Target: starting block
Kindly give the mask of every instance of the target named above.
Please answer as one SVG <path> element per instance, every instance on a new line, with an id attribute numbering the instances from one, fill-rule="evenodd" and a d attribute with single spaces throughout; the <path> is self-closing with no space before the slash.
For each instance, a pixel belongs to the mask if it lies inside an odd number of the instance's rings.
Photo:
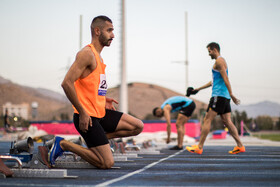
<path id="1" fill-rule="evenodd" d="M 135 152 L 133 153 L 113 153 L 114 159 L 115 157 L 119 157 L 134 158 L 138 158 L 138 154 Z"/>
<path id="2" fill-rule="evenodd" d="M 10 155 L 0 155 L 1 166 L 0 169 L 0 178 L 12 177 L 19 178 L 77 178 L 77 176 L 67 176 L 67 169 L 87 169 L 96 168 L 96 167 L 83 160 L 80 156 L 70 152 L 64 152 L 63 155 L 57 158 L 54 168 L 50 169 L 50 165 L 47 161 L 47 153 L 53 144 L 53 140 L 48 141 L 44 143 L 44 146 L 38 146 L 39 153 L 33 154 L 34 146 L 32 138 L 29 137 L 28 139 L 16 142 L 13 142 L 10 151 Z M 128 143 L 111 141 L 110 146 L 112 150 L 113 156 L 115 161 L 128 161 L 128 158 L 139 158 L 137 154 L 160 154 L 160 151 L 148 148 L 152 145 L 148 144 L 147 145 L 145 150 L 141 150 L 139 146 L 134 144 Z M 72 142 L 80 145 L 82 144 L 81 137 L 77 140 L 72 140 Z M 118 169 L 121 167 L 112 167 L 112 169 Z M 10 166 L 7 167 L 3 161 L 6 161 L 6 164 Z"/>
<path id="3" fill-rule="evenodd" d="M 146 155 L 153 154 L 160 154 L 160 151 L 154 150 L 142 150 L 140 151 L 126 151 L 127 154 L 137 153 L 138 154 L 148 154 Z"/>
<path id="4" fill-rule="evenodd" d="M 97 168 L 84 160 L 79 156 L 73 153 L 69 152 L 64 152 L 62 156 L 58 157 L 56 161 L 55 160 L 55 164 L 54 168 L 73 169 L 84 169 Z M 117 156 L 113 155 L 115 161 L 127 161 L 127 157 L 119 155 L 120 156 Z M 114 167 L 112 168 L 116 169 L 119 167 Z"/>
<path id="5" fill-rule="evenodd" d="M 1 167 L 0 178 L 6 178 L 6 176 L 16 178 L 71 178 L 77 178 L 77 176 L 67 176 L 67 169 L 48 169 L 48 166 L 44 165 L 44 163 L 40 157 L 40 154 L 33 154 L 34 146 L 32 138 L 28 137 L 26 140 L 22 140 L 17 142 L 12 142 L 10 151 L 10 155 L 0 155 Z M 7 161 L 10 167 L 12 168 L 8 168 L 3 161 Z M 28 168 L 22 168 L 26 166 Z"/>
<path id="6" fill-rule="evenodd" d="M 64 152 L 62 156 L 58 157 L 56 161 L 57 162 L 63 161 L 68 162 L 68 161 L 73 162 L 83 161 L 83 159 L 79 156 L 71 152 Z M 114 162 L 115 161 L 127 161 L 127 156 L 126 156 L 123 154 L 117 154 L 113 153 Z M 86 162 L 85 160 L 84 162 Z"/>
<path id="7" fill-rule="evenodd" d="M 17 162 L 18 166 L 18 168 L 13 168 L 9 169 L 9 167 L 7 170 L 12 173 L 11 177 L 16 178 L 58 178 L 77 178 L 77 176 L 68 176 L 67 174 L 67 170 L 63 169 L 28 169 L 22 168 L 22 164 L 21 160 L 17 157 L 13 156 L 0 156 L 1 159 L 4 160 L 13 160 Z M 1 173 L 0 178 L 6 178 L 6 175 Z"/>
<path id="8" fill-rule="evenodd" d="M 10 151 L 10 155 L 0 155 L 1 166 L 0 173 L 0 178 L 12 177 L 15 178 L 77 178 L 77 176 L 67 176 L 67 169 L 48 169 L 48 166 L 43 163 L 40 153 L 33 155 L 34 146 L 32 138 L 28 137 L 26 140 L 22 140 L 17 142 L 12 142 Z M 5 160 L 10 167 L 10 168 L 5 165 Z"/>
<path id="9" fill-rule="evenodd" d="M 58 157 L 55 163 L 54 169 L 86 169 L 97 168 L 85 161 L 75 154 L 70 152 L 64 152 L 62 156 Z M 42 159 L 42 156 L 38 154 L 35 154 L 30 162 L 29 167 L 33 169 L 45 169 L 49 168 L 44 162 Z M 114 157 L 115 161 L 127 161 L 127 157 L 121 156 Z"/>
<path id="10" fill-rule="evenodd" d="M 12 152 L 13 154 L 14 160 L 12 167 L 21 167 L 28 168 L 25 172 L 24 170 L 20 171 L 21 172 L 28 173 L 28 169 L 32 169 L 34 170 L 29 170 L 34 173 L 35 170 L 42 172 L 48 172 L 48 169 L 52 168 L 50 166 L 47 162 L 47 158 L 43 158 L 51 147 L 53 142 L 52 140 L 48 141 L 44 143 L 44 146 L 39 146 L 38 148 L 39 150 L 37 154 L 32 154 L 33 151 L 33 144 L 32 140 L 28 139 L 29 143 L 21 144 L 28 147 L 32 147 L 32 149 L 28 149 L 28 150 L 32 150 L 32 151 L 26 152 L 27 148 L 24 148 L 25 152 L 17 151 L 16 147 L 11 148 L 10 153 Z M 85 169 L 96 168 L 96 167 L 83 160 L 81 157 L 71 152 L 64 152 L 63 155 L 57 158 L 54 168 L 57 169 L 71 169 L 69 168 L 78 169 Z M 114 160 L 117 161 L 128 161 L 127 159 L 127 155 L 120 154 L 114 155 L 116 154 L 113 154 Z M 80 138 L 77 140 L 72 140 L 72 142 L 81 145 L 82 142 Z M 17 159 L 19 163 L 15 163 L 15 159 Z M 21 175 L 17 173 L 17 177 Z M 114 169 L 119 168 L 117 167 L 113 167 Z M 61 173 L 60 177 L 64 176 Z M 41 151 L 42 152 L 44 156 L 41 155 Z M 14 145 L 16 145 L 15 142 Z M 33 174 L 28 174 L 31 175 Z"/>
<path id="11" fill-rule="evenodd" d="M 65 169 L 11 169 L 11 170 L 14 174 L 13 173 L 13 177 L 18 178 L 77 178 L 77 176 L 68 176 L 67 174 L 67 170 Z"/>

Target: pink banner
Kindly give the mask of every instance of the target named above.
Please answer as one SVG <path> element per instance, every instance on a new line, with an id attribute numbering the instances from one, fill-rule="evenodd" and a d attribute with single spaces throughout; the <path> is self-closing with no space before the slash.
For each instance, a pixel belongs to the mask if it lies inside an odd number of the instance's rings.
<path id="1" fill-rule="evenodd" d="M 36 126 L 38 129 L 39 130 L 43 130 L 49 134 L 54 134 L 52 135 L 61 134 L 79 134 L 75 128 L 75 127 L 73 123 L 33 123 L 32 126 Z"/>
<path id="2" fill-rule="evenodd" d="M 33 123 L 32 126 L 36 126 L 38 129 L 39 130 L 43 130 L 49 134 L 54 134 L 52 135 L 61 134 L 79 134 L 75 128 L 74 124 L 72 123 Z M 143 132 L 153 132 L 166 131 L 166 123 L 162 123 L 144 123 L 144 127 Z M 186 133 L 185 134 L 191 137 L 196 137 L 200 136 L 200 123 L 186 123 L 185 126 Z M 176 125 L 175 123 L 171 123 L 171 131 L 177 134 Z"/>
<path id="3" fill-rule="evenodd" d="M 199 137 L 200 135 L 200 123 L 186 123 L 185 126 L 185 134 L 191 137 Z M 144 126 L 144 128 L 142 132 L 153 132 L 166 131 L 166 123 L 145 123 Z M 177 133 L 176 126 L 176 124 L 175 123 L 171 123 L 171 132 L 176 133 Z"/>

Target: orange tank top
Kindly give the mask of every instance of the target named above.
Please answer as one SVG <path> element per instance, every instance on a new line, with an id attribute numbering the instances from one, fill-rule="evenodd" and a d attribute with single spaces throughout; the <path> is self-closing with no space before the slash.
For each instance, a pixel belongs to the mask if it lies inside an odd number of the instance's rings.
<path id="1" fill-rule="evenodd" d="M 107 88 L 105 72 L 106 65 L 103 62 L 103 60 L 97 52 L 92 44 L 86 45 L 91 48 L 91 49 L 94 54 L 97 64 L 96 69 L 91 72 L 88 76 L 84 78 L 80 78 L 74 82 L 76 92 L 79 100 L 83 107 L 90 116 L 98 118 L 101 118 L 105 116 L 105 108 L 106 100 L 105 96 L 107 91 Z M 79 113 L 78 112 L 73 105 L 74 111 L 75 113 Z"/>

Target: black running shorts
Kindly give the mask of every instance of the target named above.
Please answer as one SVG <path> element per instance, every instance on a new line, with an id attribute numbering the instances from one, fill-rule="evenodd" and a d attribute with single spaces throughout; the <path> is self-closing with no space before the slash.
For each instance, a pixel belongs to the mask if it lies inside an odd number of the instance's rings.
<path id="1" fill-rule="evenodd" d="M 195 109 L 196 107 L 195 103 L 193 102 L 191 102 L 190 105 L 186 106 L 188 107 L 182 108 L 179 112 L 179 113 L 184 115 L 188 117 L 190 117 Z"/>
<path id="2" fill-rule="evenodd" d="M 224 114 L 229 113 L 231 112 L 230 99 L 228 99 L 224 97 L 214 96 L 216 97 L 211 97 L 207 110 L 207 112 L 208 112 L 210 108 L 216 112 L 217 112 L 218 115 L 220 115 Z"/>
<path id="3" fill-rule="evenodd" d="M 117 111 L 111 110 L 106 110 L 106 114 L 103 118 L 99 118 L 91 117 L 92 121 L 92 127 L 88 126 L 88 131 L 85 133 L 80 130 L 79 125 L 79 114 L 74 113 L 73 119 L 75 127 L 77 130 L 81 135 L 85 141 L 88 147 L 95 147 L 103 145 L 110 143 L 109 142 L 106 136 L 106 133 L 115 132 L 115 131 L 123 113 Z"/>

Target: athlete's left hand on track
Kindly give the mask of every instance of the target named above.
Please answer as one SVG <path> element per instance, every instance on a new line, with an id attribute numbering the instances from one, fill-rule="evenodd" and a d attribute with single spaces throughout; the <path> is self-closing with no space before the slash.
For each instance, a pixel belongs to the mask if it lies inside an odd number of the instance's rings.
<path id="1" fill-rule="evenodd" d="M 115 100 L 111 98 L 106 98 L 106 103 L 105 108 L 111 110 L 116 110 L 113 104 L 114 103 L 118 104 L 119 103 Z"/>

